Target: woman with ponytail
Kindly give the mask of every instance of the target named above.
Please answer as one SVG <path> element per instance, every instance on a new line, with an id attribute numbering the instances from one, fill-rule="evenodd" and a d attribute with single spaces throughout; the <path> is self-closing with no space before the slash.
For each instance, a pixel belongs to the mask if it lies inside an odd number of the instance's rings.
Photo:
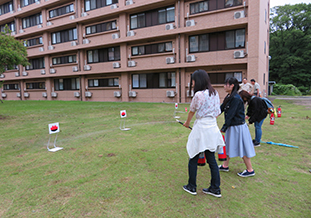
<path id="1" fill-rule="evenodd" d="M 196 119 L 191 132 L 189 135 L 187 145 L 187 151 L 189 156 L 188 171 L 189 175 L 188 184 L 182 187 L 185 191 L 196 196 L 196 186 L 197 166 L 200 153 L 204 152 L 206 160 L 209 165 L 211 175 L 210 186 L 202 190 L 203 193 L 211 195 L 215 197 L 221 197 L 220 182 L 219 169 L 215 157 L 215 152 L 218 146 L 224 147 L 224 142 L 216 121 L 216 117 L 220 114 L 220 101 L 218 93 L 212 86 L 208 74 L 203 70 L 197 70 L 191 75 L 190 88 L 190 92 L 193 86 L 194 96 L 191 102 L 190 109 L 187 120 L 184 124 L 185 127 L 189 127 L 190 122 L 195 113 Z"/>
<path id="2" fill-rule="evenodd" d="M 227 159 L 223 164 L 224 165 L 219 165 L 219 170 L 227 172 L 229 171 L 229 159 L 238 156 L 242 158 L 245 164 L 247 169 L 240 173 L 238 173 L 239 176 L 244 177 L 255 176 L 255 171 L 253 170 L 250 158 L 256 156 L 255 151 L 253 145 L 252 139 L 247 125 L 245 122 L 245 110 L 243 101 L 238 93 L 239 85 L 238 81 L 235 77 L 230 77 L 225 80 L 224 90 L 229 94 L 225 98 L 221 107 L 221 112 L 224 112 L 225 118 L 225 122 L 222 128 L 221 127 L 221 132 L 225 132 L 226 145 Z"/>

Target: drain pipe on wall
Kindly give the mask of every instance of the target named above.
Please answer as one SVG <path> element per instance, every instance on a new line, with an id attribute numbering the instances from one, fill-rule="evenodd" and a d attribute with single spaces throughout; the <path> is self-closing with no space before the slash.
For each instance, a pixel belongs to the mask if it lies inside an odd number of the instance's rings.
<path id="1" fill-rule="evenodd" d="M 178 68 L 179 85 L 179 103 L 181 103 L 181 70 L 182 69 Z M 178 62 L 181 63 L 180 50 L 180 43 L 181 39 L 180 39 L 181 37 L 179 32 L 178 37 L 178 56 L 179 58 Z M 181 21 L 180 16 L 180 0 L 178 2 L 178 28 L 180 28 L 180 19 Z"/>

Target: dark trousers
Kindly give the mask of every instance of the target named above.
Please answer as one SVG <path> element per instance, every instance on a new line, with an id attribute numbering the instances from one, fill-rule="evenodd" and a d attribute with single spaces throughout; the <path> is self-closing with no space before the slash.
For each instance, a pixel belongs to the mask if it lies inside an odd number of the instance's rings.
<path id="1" fill-rule="evenodd" d="M 220 179 L 219 170 L 215 157 L 215 152 L 211 152 L 208 150 L 206 150 L 205 153 L 206 160 L 209 166 L 211 174 L 211 177 L 210 188 L 216 191 L 220 190 Z M 189 159 L 188 167 L 188 171 L 189 175 L 188 185 L 193 188 L 196 188 L 197 166 L 198 161 L 199 157 L 199 154 L 197 155 L 191 159 Z"/>

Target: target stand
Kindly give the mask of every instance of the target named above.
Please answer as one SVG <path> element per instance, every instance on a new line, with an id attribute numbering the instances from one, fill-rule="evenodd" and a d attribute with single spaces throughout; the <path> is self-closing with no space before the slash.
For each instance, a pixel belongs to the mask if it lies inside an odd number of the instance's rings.
<path id="1" fill-rule="evenodd" d="M 125 126 L 126 116 L 127 118 L 126 110 L 121 110 L 123 111 L 120 111 L 121 122 L 120 123 L 120 130 L 125 131 L 127 131 L 131 129 L 132 128 L 126 128 Z"/>
<path id="2" fill-rule="evenodd" d="M 173 116 L 175 119 L 179 119 L 180 117 L 179 115 L 178 117 L 176 113 L 186 113 L 182 111 L 178 111 L 178 103 L 175 103 L 175 110 Z"/>
<path id="3" fill-rule="evenodd" d="M 48 151 L 55 152 L 63 149 L 63 147 L 56 147 L 56 142 L 58 134 L 60 130 L 59 127 L 59 123 L 52 123 L 54 124 L 49 124 L 49 138 L 47 146 Z M 52 134 L 56 134 L 54 141 L 54 145 L 53 143 L 54 148 L 49 148 Z"/>

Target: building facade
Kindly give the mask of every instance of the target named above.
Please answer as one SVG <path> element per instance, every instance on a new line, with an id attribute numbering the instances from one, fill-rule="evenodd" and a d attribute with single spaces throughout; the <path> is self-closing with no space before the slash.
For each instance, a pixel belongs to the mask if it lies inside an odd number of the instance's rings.
<path id="1" fill-rule="evenodd" d="M 190 102 L 192 94 L 189 90 L 190 75 L 197 69 L 205 69 L 209 74 L 213 85 L 224 98 L 223 83 L 226 77 L 234 76 L 241 82 L 243 77 L 253 78 L 260 84 L 263 95 L 267 92 L 268 85 L 269 29 L 269 0 L 252 1 L 247 0 L 111 0 L 12 0 L 10 1 L 0 1 L 0 26 L 2 31 L 7 23 L 15 38 L 22 41 L 27 48 L 30 65 L 26 67 L 18 66 L 5 72 L 0 79 L 4 82 L 1 92 L 2 99 L 13 100 L 67 100 L 133 102 Z"/>

